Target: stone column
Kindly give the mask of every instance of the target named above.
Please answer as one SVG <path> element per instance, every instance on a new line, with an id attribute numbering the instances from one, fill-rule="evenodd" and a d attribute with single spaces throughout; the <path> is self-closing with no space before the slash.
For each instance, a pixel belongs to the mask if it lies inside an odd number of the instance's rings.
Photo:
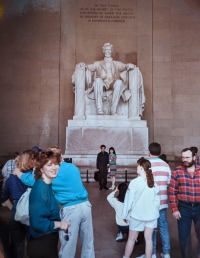
<path id="1" fill-rule="evenodd" d="M 85 65 L 79 64 L 77 66 L 76 64 L 75 75 L 75 108 L 74 115 L 73 119 L 85 119 L 85 82 Z"/>

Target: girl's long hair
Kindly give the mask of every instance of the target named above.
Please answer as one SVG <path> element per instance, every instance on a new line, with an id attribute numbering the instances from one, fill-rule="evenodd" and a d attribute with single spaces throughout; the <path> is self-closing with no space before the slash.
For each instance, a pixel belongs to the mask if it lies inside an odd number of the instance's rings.
<path id="1" fill-rule="evenodd" d="M 117 197 L 118 201 L 124 203 L 124 201 L 127 189 L 128 189 L 128 187 L 126 183 L 123 183 L 119 184 L 118 188 L 119 192 Z"/>
<path id="2" fill-rule="evenodd" d="M 143 157 L 141 158 L 137 161 L 138 166 L 139 165 L 142 166 L 145 172 L 146 172 L 147 182 L 148 187 L 150 188 L 154 187 L 154 179 L 151 168 L 151 164 L 149 160 L 148 160 Z"/>
<path id="3" fill-rule="evenodd" d="M 110 147 L 109 149 L 109 153 L 110 155 L 110 150 L 113 150 L 113 154 L 117 155 L 116 154 L 114 147 Z"/>

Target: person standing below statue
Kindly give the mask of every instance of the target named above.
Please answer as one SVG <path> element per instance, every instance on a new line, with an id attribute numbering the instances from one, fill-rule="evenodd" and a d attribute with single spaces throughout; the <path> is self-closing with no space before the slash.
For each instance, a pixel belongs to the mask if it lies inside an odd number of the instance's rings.
<path id="1" fill-rule="evenodd" d="M 113 50 L 113 46 L 109 43 L 105 43 L 102 49 L 105 56 L 103 61 L 97 61 L 92 64 L 86 65 L 90 72 L 96 72 L 96 77 L 91 88 L 90 88 L 88 92 L 89 97 L 90 92 L 94 91 L 94 98 L 96 101 L 97 115 L 104 115 L 103 108 L 103 103 L 104 97 L 103 90 L 113 90 L 112 100 L 111 105 L 111 115 L 116 115 L 117 108 L 121 95 L 124 101 L 126 101 L 130 98 L 131 95 L 129 91 L 127 95 L 124 93 L 128 90 L 125 83 L 120 75 L 121 72 L 130 70 L 135 68 L 135 65 L 131 64 L 125 64 L 119 61 L 114 61 L 112 57 Z"/>
<path id="2" fill-rule="evenodd" d="M 161 152 L 161 146 L 160 144 L 156 142 L 152 142 L 149 146 L 149 155 L 150 159 L 149 160 L 151 164 L 151 168 L 155 183 L 158 185 L 160 198 L 160 206 L 159 211 L 158 226 L 162 243 L 162 252 L 160 255 L 161 258 L 170 258 L 170 236 L 166 210 L 168 207 L 168 197 L 167 188 L 170 182 L 171 175 L 171 171 L 169 166 L 166 162 L 159 158 L 159 156 Z M 157 233 L 157 229 L 155 229 L 153 235 L 153 251 L 152 258 L 156 258 L 156 251 Z M 141 256 L 136 258 L 143 258 L 146 256 L 144 255 Z"/>
<path id="3" fill-rule="evenodd" d="M 109 168 L 110 170 L 109 175 L 111 179 L 112 185 L 109 189 L 114 190 L 115 188 L 115 179 L 117 167 L 116 166 L 116 153 L 114 148 L 112 147 L 110 147 L 109 150 Z"/>
<path id="4" fill-rule="evenodd" d="M 109 154 L 105 151 L 106 147 L 105 145 L 101 145 L 100 147 L 101 151 L 102 152 L 98 153 L 96 163 L 96 167 L 99 171 L 99 190 L 106 189 L 106 190 L 108 189 L 107 184 L 107 178 L 109 163 Z"/>
<path id="5" fill-rule="evenodd" d="M 195 154 L 190 148 L 186 148 L 181 151 L 182 166 L 176 167 L 172 173 L 169 189 L 169 196 L 170 204 L 174 217 L 177 221 L 178 227 L 178 232 L 179 242 L 181 250 L 181 258 L 187 258 L 191 257 L 192 249 L 192 241 L 191 230 L 192 222 L 194 222 L 194 227 L 198 243 L 196 255 L 195 258 L 200 257 L 200 166 L 195 165 Z"/>
<path id="6" fill-rule="evenodd" d="M 132 180 L 129 185 L 128 189 L 126 192 L 123 209 L 122 216 L 125 222 L 129 220 L 129 232 L 128 241 L 127 241 L 123 258 L 130 258 L 139 233 L 139 232 L 144 231 L 145 245 L 145 255 L 139 256 L 142 258 L 152 258 L 153 247 L 152 238 L 153 232 L 157 225 L 157 220 L 159 216 L 159 209 L 160 203 L 159 188 L 155 182 L 152 172 L 151 167 L 150 161 L 145 159 L 142 156 L 137 162 L 137 171 L 138 177 Z"/>

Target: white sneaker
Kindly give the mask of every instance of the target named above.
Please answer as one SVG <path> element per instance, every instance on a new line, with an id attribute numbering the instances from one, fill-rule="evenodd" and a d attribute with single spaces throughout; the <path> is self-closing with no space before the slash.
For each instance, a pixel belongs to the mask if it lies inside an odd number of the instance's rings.
<path id="1" fill-rule="evenodd" d="M 145 258 L 145 254 L 142 255 L 138 257 L 135 258 Z M 156 258 L 156 254 L 154 254 L 153 253 L 152 258 Z"/>
<path id="2" fill-rule="evenodd" d="M 160 256 L 162 258 L 170 258 L 170 255 L 168 254 L 161 253 Z"/>
<path id="3" fill-rule="evenodd" d="M 116 241 L 118 242 L 122 242 L 123 240 L 123 236 L 121 232 L 117 234 Z"/>
<path id="4" fill-rule="evenodd" d="M 153 253 L 152 258 L 156 258 L 156 254 L 154 254 Z"/>
<path id="5" fill-rule="evenodd" d="M 108 189 L 113 190 L 115 189 L 115 185 L 113 185 Z"/>
<path id="6" fill-rule="evenodd" d="M 1 206 L 6 207 L 5 203 L 1 203 Z"/>

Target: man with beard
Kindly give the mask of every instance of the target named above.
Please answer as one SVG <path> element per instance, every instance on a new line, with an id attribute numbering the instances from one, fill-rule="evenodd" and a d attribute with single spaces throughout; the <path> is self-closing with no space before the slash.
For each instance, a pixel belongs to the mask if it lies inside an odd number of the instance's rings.
<path id="1" fill-rule="evenodd" d="M 193 220 L 195 230 L 198 240 L 198 244 L 197 253 L 196 257 L 199 257 L 200 253 L 200 166 L 195 166 L 195 155 L 190 148 L 186 148 L 181 151 L 182 166 L 177 167 L 173 172 L 170 183 L 169 192 L 169 199 L 173 214 L 178 223 L 178 230 L 179 242 L 181 250 L 182 258 L 187 258 L 191 257 L 192 248 L 191 235 L 191 226 Z"/>

